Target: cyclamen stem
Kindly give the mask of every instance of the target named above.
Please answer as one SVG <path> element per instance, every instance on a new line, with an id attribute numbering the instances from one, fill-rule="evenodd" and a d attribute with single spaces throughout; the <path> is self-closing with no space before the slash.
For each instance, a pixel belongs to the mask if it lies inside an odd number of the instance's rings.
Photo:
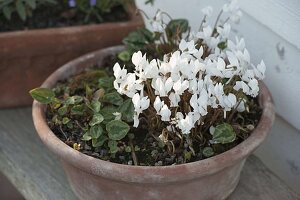
<path id="1" fill-rule="evenodd" d="M 198 30 L 200 32 L 201 31 L 203 27 L 202 27 L 204 23 L 205 21 L 206 23 L 206 17 L 208 16 L 205 15 L 202 20 L 200 26 Z"/>
<path id="2" fill-rule="evenodd" d="M 242 98 L 241 98 L 234 109 L 233 110 L 227 119 L 227 122 L 230 122 L 232 119 L 237 110 L 238 107 L 243 100 Z"/>
<path id="3" fill-rule="evenodd" d="M 140 9 L 136 9 L 136 12 L 137 14 L 141 13 L 145 16 L 147 20 L 150 20 L 150 17 L 145 13 L 146 12 Z"/>
<path id="4" fill-rule="evenodd" d="M 211 36 L 212 37 L 213 37 L 216 31 L 217 25 L 223 12 L 223 10 L 221 10 L 217 17 L 216 22 L 215 22 Z"/>
<path id="5" fill-rule="evenodd" d="M 147 81 L 145 81 L 146 87 L 147 87 L 147 91 L 149 98 L 152 104 L 154 102 L 155 98 L 155 96 L 153 91 L 151 85 L 148 84 L 151 84 Z"/>
<path id="6" fill-rule="evenodd" d="M 171 20 L 173 20 L 173 18 L 167 13 L 163 11 L 160 12 L 165 15 Z"/>
<path id="7" fill-rule="evenodd" d="M 66 134 L 63 130 L 61 125 L 60 124 L 59 128 L 61 132 L 64 136 L 67 141 L 68 138 Z"/>
<path id="8" fill-rule="evenodd" d="M 137 157 L 135 153 L 135 150 L 133 145 L 132 140 L 133 139 L 129 138 L 129 143 L 130 145 L 132 158 L 135 166 L 138 166 L 138 161 Z"/>
<path id="9" fill-rule="evenodd" d="M 204 133 L 208 131 L 210 127 L 211 126 L 215 123 L 219 116 L 223 111 L 224 110 L 216 110 L 216 111 L 212 117 L 212 120 L 210 122 L 210 126 L 207 126 L 205 130 L 204 129 Z"/>

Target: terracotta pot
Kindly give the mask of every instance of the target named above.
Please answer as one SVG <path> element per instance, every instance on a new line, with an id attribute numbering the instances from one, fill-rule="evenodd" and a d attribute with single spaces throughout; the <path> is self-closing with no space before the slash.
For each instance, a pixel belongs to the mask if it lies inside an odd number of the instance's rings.
<path id="1" fill-rule="evenodd" d="M 18 31 L 10 32 L 0 33 L 0 78 L 1 82 L 0 87 L 0 108 L 31 105 L 32 100 L 28 92 L 31 89 L 38 86 L 53 72 L 68 61 L 87 53 L 95 50 L 114 45 L 121 44 L 122 39 L 130 32 L 138 28 L 143 26 L 143 21 L 141 16 L 136 14 L 136 7 L 132 4 L 127 7 L 130 18 L 127 22 L 106 23 L 95 25 L 89 25 L 61 28 L 54 28 L 35 30 Z"/>
<path id="2" fill-rule="evenodd" d="M 232 149 L 219 155 L 204 160 L 191 163 L 173 166 L 156 166 L 151 167 L 122 165 L 100 160 L 81 153 L 71 148 L 58 139 L 49 128 L 45 120 L 45 106 L 35 101 L 33 104 L 33 118 L 35 127 L 41 139 L 47 147 L 60 157 L 71 185 L 74 191 L 80 199 L 87 200 L 101 199 L 118 200 L 151 199 L 168 200 L 166 199 L 179 200 L 217 200 L 224 199 L 231 194 L 237 185 L 239 180 L 240 173 L 247 157 L 260 145 L 267 135 L 270 129 L 274 119 L 274 109 L 271 96 L 265 85 L 261 83 L 259 101 L 263 109 L 263 113 L 258 125 L 249 138 Z M 76 74 L 95 63 L 101 63 L 105 57 L 118 51 L 123 47 L 108 48 L 88 54 L 68 63 L 59 69 L 54 73 L 43 83 L 43 87 L 53 87 L 58 80 L 62 80 Z"/>

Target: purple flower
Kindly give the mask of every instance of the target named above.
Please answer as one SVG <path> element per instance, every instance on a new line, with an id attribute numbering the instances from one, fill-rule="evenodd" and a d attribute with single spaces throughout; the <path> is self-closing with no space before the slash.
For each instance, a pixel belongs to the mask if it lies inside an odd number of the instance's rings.
<path id="1" fill-rule="evenodd" d="M 72 8 L 76 6 L 76 1 L 74 0 L 70 0 L 68 1 L 69 7 L 73 7 Z"/>
<path id="2" fill-rule="evenodd" d="M 90 0 L 90 6 L 95 6 L 97 2 L 97 0 Z"/>

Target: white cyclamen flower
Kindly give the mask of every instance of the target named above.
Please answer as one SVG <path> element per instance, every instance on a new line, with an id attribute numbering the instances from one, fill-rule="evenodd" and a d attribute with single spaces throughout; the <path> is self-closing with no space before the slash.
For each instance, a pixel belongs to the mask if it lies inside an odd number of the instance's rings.
<path id="1" fill-rule="evenodd" d="M 170 91 L 172 88 L 174 83 L 173 82 L 172 78 L 170 77 L 167 79 L 159 77 L 155 79 L 152 79 L 152 84 L 151 84 L 152 86 L 155 90 L 155 94 L 160 96 L 163 97 L 167 96 Z"/>
<path id="2" fill-rule="evenodd" d="M 195 126 L 196 121 L 200 118 L 199 115 L 196 114 L 192 112 L 188 113 L 188 115 L 184 118 L 182 113 L 178 112 L 176 114 L 177 122 L 176 126 L 180 129 L 182 134 L 189 134 L 192 128 L 196 127 Z"/>
<path id="3" fill-rule="evenodd" d="M 208 6 L 204 8 L 200 11 L 206 16 L 209 17 L 212 15 L 213 9 L 211 6 Z"/>
<path id="4" fill-rule="evenodd" d="M 125 78 L 121 81 L 114 80 L 114 87 L 120 94 L 124 94 L 131 98 L 132 98 L 134 94 L 138 91 L 142 90 L 144 86 L 141 81 L 142 80 L 136 80 L 136 75 L 132 73 L 128 73 Z"/>
<path id="5" fill-rule="evenodd" d="M 236 101 L 236 96 L 234 94 L 230 93 L 227 95 L 225 95 L 223 99 L 224 103 L 224 107 L 225 111 L 230 111 L 232 107 L 233 108 L 236 104 L 237 100 Z"/>
<path id="6" fill-rule="evenodd" d="M 208 100 L 208 94 L 206 90 L 202 90 L 200 93 L 199 98 L 197 94 L 193 94 L 190 100 L 190 104 L 193 109 L 193 110 L 195 113 L 199 113 L 201 116 L 205 116 L 207 114 Z"/>
<path id="7" fill-rule="evenodd" d="M 224 94 L 223 85 L 222 83 L 217 83 L 214 87 L 214 94 L 217 98 L 221 98 Z"/>
<path id="8" fill-rule="evenodd" d="M 170 121 L 171 112 L 167 105 L 166 105 L 163 100 L 162 102 L 159 96 L 157 96 L 153 104 L 153 106 L 155 109 L 157 113 L 157 114 L 161 116 L 161 120 L 164 121 Z"/>
<path id="9" fill-rule="evenodd" d="M 242 16 L 243 15 L 241 11 L 239 10 L 238 10 L 234 13 L 232 13 L 231 17 L 230 15 L 230 20 L 235 23 L 237 23 L 241 20 L 240 19 Z"/>
<path id="10" fill-rule="evenodd" d="M 150 23 L 154 32 L 164 33 L 164 28 L 165 30 L 166 26 L 163 22 L 162 13 L 163 12 L 159 10 L 158 12 L 157 10 L 156 16 L 155 14 L 154 20 L 150 21 Z"/>
<path id="11" fill-rule="evenodd" d="M 114 74 L 115 77 L 117 82 L 121 82 L 127 75 L 127 70 L 123 68 L 122 70 L 119 64 L 120 63 L 116 63 L 113 68 Z"/>
<path id="12" fill-rule="evenodd" d="M 222 26 L 224 27 L 217 27 L 217 31 L 222 38 L 228 38 L 228 37 L 230 33 L 231 27 L 229 23 L 226 23 Z"/>
<path id="13" fill-rule="evenodd" d="M 258 83 L 257 79 L 253 79 L 248 82 L 248 86 L 251 88 L 250 93 L 250 94 L 252 97 L 256 97 L 258 95 L 259 89 Z"/>
<path id="14" fill-rule="evenodd" d="M 159 96 L 156 96 L 156 98 L 153 104 L 154 107 L 157 113 L 159 113 L 161 109 L 164 104 L 164 102 L 162 102 Z"/>
<path id="15" fill-rule="evenodd" d="M 142 113 L 143 110 L 145 110 L 149 107 L 150 103 L 150 101 L 147 96 L 145 97 L 142 96 L 138 93 L 137 93 L 132 97 L 132 101 L 135 109 L 135 112 L 139 114 Z"/>
<path id="16" fill-rule="evenodd" d="M 243 81 L 236 81 L 235 86 L 233 88 L 237 91 L 241 89 L 242 89 L 243 92 L 247 94 L 249 94 L 250 90 L 249 86 Z"/>
<path id="17" fill-rule="evenodd" d="M 234 12 L 239 9 L 238 2 L 237 0 L 231 0 L 228 4 L 224 4 L 223 7 L 223 11 L 226 12 Z"/>
<path id="18" fill-rule="evenodd" d="M 157 78 L 159 75 L 159 71 L 157 61 L 154 59 L 145 67 L 144 72 L 144 77 L 150 79 Z"/>
<path id="19" fill-rule="evenodd" d="M 155 21 L 151 21 L 150 23 L 152 27 L 153 31 L 153 32 L 164 33 L 166 27 L 167 26 L 163 24 L 162 21 L 161 21 L 153 20 Z"/>
<path id="20" fill-rule="evenodd" d="M 223 7 L 223 12 L 228 12 L 230 15 L 230 20 L 234 22 L 235 23 L 237 23 L 239 20 L 241 16 L 242 18 L 242 13 L 239 8 L 238 1 L 236 0 L 232 0 L 229 4 L 225 4 Z"/>
<path id="21" fill-rule="evenodd" d="M 265 77 L 265 74 L 266 68 L 265 64 L 262 59 L 261 63 L 258 64 L 256 68 L 254 68 L 254 72 L 256 77 L 261 80 L 262 79 Z"/>
<path id="22" fill-rule="evenodd" d="M 132 98 L 132 100 L 134 107 L 135 114 L 134 119 L 134 127 L 137 127 L 139 123 L 138 116 L 139 118 L 139 114 L 141 114 L 143 110 L 145 110 L 149 107 L 150 103 L 150 99 L 149 101 L 148 97 L 144 97 L 138 93 L 136 93 Z"/>
<path id="23" fill-rule="evenodd" d="M 170 102 L 170 107 L 177 107 L 179 102 L 180 102 L 180 98 L 179 94 L 172 92 L 171 92 L 169 96 Z"/>
<path id="24" fill-rule="evenodd" d="M 179 49 L 183 52 L 188 52 L 186 53 L 192 54 L 197 53 L 198 50 L 195 48 L 195 44 L 193 40 L 192 40 L 188 42 L 186 40 L 182 39 L 179 45 Z"/>
<path id="25" fill-rule="evenodd" d="M 146 58 L 146 54 L 143 56 L 141 52 L 142 51 L 137 51 L 139 52 L 135 52 L 132 57 L 132 63 L 137 67 L 135 68 L 137 71 L 141 71 L 145 69 L 144 68 L 146 67 L 147 62 Z"/>
<path id="26" fill-rule="evenodd" d="M 163 107 L 161 109 L 159 114 L 161 115 L 161 120 L 164 121 L 170 121 L 171 112 L 167 105 L 163 105 Z"/>
<path id="27" fill-rule="evenodd" d="M 206 41 L 210 39 L 212 34 L 213 30 L 211 26 L 206 26 L 208 27 L 204 27 L 202 31 L 198 32 L 196 35 L 196 37 L 200 39 L 204 39 Z"/>
<path id="28" fill-rule="evenodd" d="M 246 100 L 244 99 L 239 99 L 239 100 L 236 104 L 235 106 L 237 111 L 240 112 L 244 112 L 246 109 L 245 104 Z"/>
<path id="29" fill-rule="evenodd" d="M 189 81 L 185 80 L 181 80 L 183 79 L 181 78 L 176 82 L 174 83 L 173 88 L 176 94 L 181 95 L 182 95 L 185 90 L 189 88 Z"/>
<path id="30" fill-rule="evenodd" d="M 240 38 L 236 37 L 235 38 L 236 45 L 233 41 L 229 40 L 228 40 L 227 44 L 227 48 L 232 51 L 243 51 L 245 48 L 245 42 L 243 38 L 239 39 Z"/>

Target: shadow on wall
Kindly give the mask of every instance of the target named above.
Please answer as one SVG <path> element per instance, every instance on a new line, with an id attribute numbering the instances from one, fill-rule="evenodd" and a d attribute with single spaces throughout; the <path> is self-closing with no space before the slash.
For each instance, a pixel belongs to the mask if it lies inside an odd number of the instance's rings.
<path id="1" fill-rule="evenodd" d="M 3 174 L 0 173 L 0 199 L 5 200 L 24 200 L 24 198 L 16 189 Z"/>

